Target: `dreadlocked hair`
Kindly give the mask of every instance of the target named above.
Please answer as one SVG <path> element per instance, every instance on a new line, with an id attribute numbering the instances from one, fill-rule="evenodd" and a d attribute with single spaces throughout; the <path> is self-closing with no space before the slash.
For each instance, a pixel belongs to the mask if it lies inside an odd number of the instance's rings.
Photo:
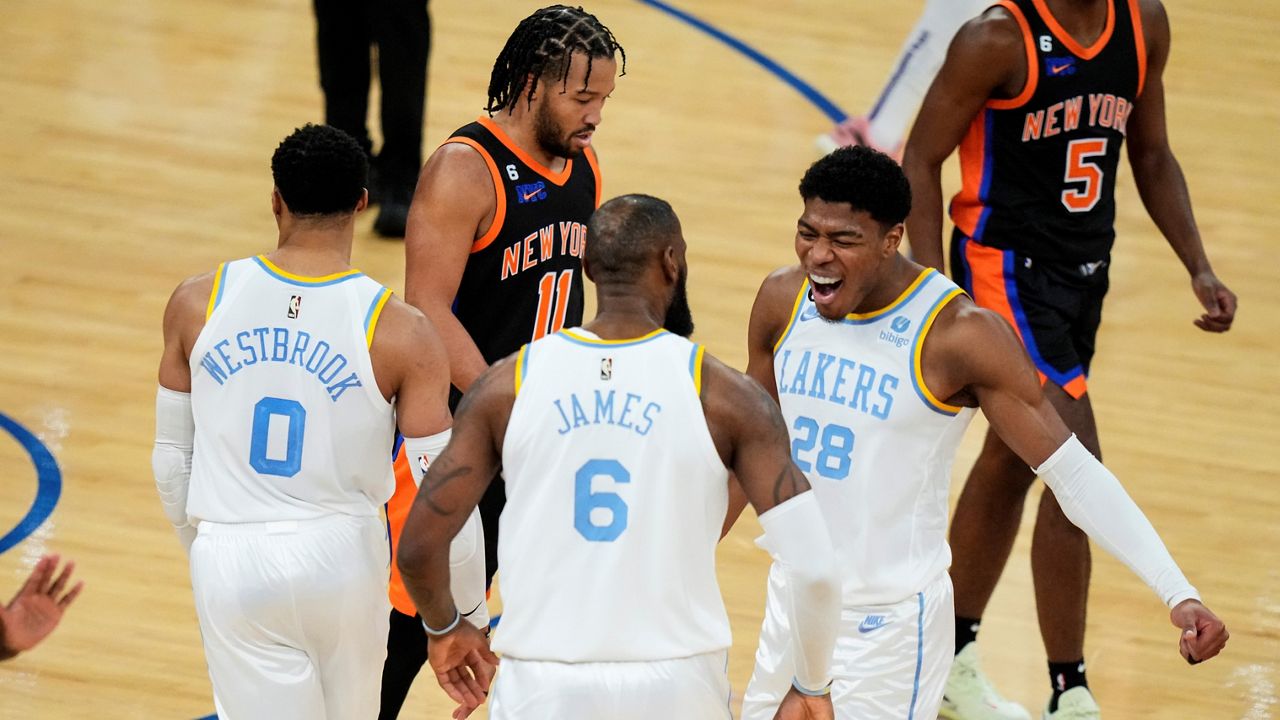
<path id="1" fill-rule="evenodd" d="M 488 103 L 485 109 L 491 115 L 502 110 L 510 112 L 525 89 L 530 76 L 536 79 L 556 75 L 562 84 L 566 86 L 573 53 L 580 52 L 586 56 L 588 82 L 594 58 L 614 58 L 616 54 L 621 56 L 623 76 L 626 69 L 625 51 L 607 27 L 581 7 L 554 5 L 536 11 L 522 21 L 508 39 L 493 67 L 488 92 Z"/>

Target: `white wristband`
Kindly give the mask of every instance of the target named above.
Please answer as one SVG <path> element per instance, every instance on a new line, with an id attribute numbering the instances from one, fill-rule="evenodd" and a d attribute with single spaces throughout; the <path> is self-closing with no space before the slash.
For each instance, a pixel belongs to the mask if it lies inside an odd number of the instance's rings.
<path id="1" fill-rule="evenodd" d="M 437 630 L 430 627 L 424 618 L 422 621 L 422 625 L 427 635 L 433 637 L 437 637 L 445 635 L 454 630 L 461 622 L 462 616 L 459 610 L 455 607 L 455 617 L 445 628 Z"/>

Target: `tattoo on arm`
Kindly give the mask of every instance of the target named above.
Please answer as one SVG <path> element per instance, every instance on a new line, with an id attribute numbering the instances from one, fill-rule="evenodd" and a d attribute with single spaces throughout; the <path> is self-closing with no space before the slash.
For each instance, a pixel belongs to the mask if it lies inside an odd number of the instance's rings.
<path id="1" fill-rule="evenodd" d="M 773 496 L 774 504 L 781 504 L 809 488 L 807 479 L 792 462 L 787 462 L 774 482 Z"/>
<path id="2" fill-rule="evenodd" d="M 441 504 L 436 494 L 442 492 L 452 481 L 469 476 L 472 472 L 472 467 L 468 465 L 459 465 L 447 456 L 443 456 L 429 470 L 423 481 L 422 491 L 418 493 L 418 497 L 435 515 L 448 517 L 456 513 L 456 508 L 448 508 Z"/>

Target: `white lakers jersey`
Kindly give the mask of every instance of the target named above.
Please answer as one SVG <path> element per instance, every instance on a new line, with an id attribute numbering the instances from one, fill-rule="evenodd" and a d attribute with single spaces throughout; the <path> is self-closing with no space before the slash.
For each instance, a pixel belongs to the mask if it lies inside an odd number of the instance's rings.
<path id="1" fill-rule="evenodd" d="M 832 322 L 820 317 L 810 297 L 807 279 L 799 292 L 788 328 L 775 347 L 774 370 L 781 407 L 791 434 L 793 459 L 808 477 L 836 546 L 846 605 L 893 603 L 916 593 L 949 567 L 950 552 L 945 540 L 951 463 L 974 410 L 951 406 L 934 397 L 922 381 L 921 354 L 924 338 L 940 309 L 963 291 L 936 271 L 926 270 L 890 305 L 881 310 Z"/>
<path id="2" fill-rule="evenodd" d="M 190 354 L 195 440 L 187 514 L 193 519 L 228 523 L 310 519 L 334 513 L 375 516 L 394 489 L 390 450 L 394 432 L 394 412 L 375 383 L 369 350 L 378 317 L 390 294 L 387 289 L 355 270 L 318 278 L 298 277 L 275 266 L 264 255 L 222 264 L 218 269 L 205 323 Z"/>
<path id="3" fill-rule="evenodd" d="M 727 507 L 727 471 L 714 446 L 699 397 L 703 348 L 663 330 L 630 341 L 602 341 L 585 330 L 566 330 L 523 347 L 516 363 L 517 393 L 504 442 L 502 462 L 508 500 L 500 519 L 499 560 L 504 612 L 494 640 L 494 650 L 518 659 L 569 662 L 642 661 L 681 658 L 728 648 L 732 637 L 715 574 L 714 555 Z"/>

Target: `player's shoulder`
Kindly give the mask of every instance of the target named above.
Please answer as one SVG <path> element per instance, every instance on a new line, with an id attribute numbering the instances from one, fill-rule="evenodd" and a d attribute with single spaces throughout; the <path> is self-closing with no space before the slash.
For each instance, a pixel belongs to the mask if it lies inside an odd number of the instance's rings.
<path id="1" fill-rule="evenodd" d="M 412 353 L 419 359 L 430 362 L 447 362 L 447 355 L 440 337 L 430 320 L 417 308 L 402 300 L 393 293 L 389 296 L 377 321 L 374 336 L 374 352 L 384 349 L 390 352 Z"/>
<path id="2" fill-rule="evenodd" d="M 762 280 L 755 302 L 757 308 L 770 310 L 771 314 L 778 313 L 785 317 L 789 315 L 806 280 L 805 272 L 799 264 L 777 268 Z"/>
<path id="3" fill-rule="evenodd" d="M 1013 11 L 1003 5 L 993 5 L 982 13 L 963 24 L 953 40 L 954 47 L 970 50 L 977 53 L 1001 52 L 1014 50 L 1021 51 L 1024 43 L 1022 24 L 1026 20 L 1020 20 Z"/>
<path id="4" fill-rule="evenodd" d="M 996 312 L 979 306 L 966 295 L 960 294 L 940 309 L 928 336 L 931 352 L 940 352 L 951 362 L 963 363 L 972 358 L 992 352 L 998 355 L 1010 348 L 1021 348 L 1020 342 L 1015 332 L 1007 320 Z"/>
<path id="5" fill-rule="evenodd" d="M 203 317 L 214 289 L 214 285 L 219 275 L 219 268 L 213 270 L 188 277 L 181 281 L 171 294 L 166 311 L 166 318 L 172 313 L 185 314 L 197 312 Z"/>

